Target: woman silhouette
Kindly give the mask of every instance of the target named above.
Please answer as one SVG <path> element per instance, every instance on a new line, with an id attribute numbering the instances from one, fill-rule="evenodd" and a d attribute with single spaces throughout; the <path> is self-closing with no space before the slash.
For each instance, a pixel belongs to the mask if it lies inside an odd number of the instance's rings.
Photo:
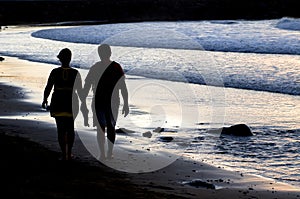
<path id="1" fill-rule="evenodd" d="M 53 87 L 54 87 L 53 93 L 51 99 L 50 108 L 49 108 L 51 117 L 54 117 L 57 125 L 58 140 L 62 153 L 62 160 L 71 160 L 71 154 L 75 136 L 74 127 L 74 120 L 78 114 L 79 106 L 78 96 L 79 92 L 82 88 L 82 85 L 80 73 L 75 69 L 70 67 L 71 58 L 72 54 L 68 48 L 64 48 L 59 53 L 57 57 L 61 63 L 61 66 L 52 70 L 48 79 L 47 84 L 44 91 L 44 98 L 42 104 L 42 108 L 47 108 L 47 100 Z"/>

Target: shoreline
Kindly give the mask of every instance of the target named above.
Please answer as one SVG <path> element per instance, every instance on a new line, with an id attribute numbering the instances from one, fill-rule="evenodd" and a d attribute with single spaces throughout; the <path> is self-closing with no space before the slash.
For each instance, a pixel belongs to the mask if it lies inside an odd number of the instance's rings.
<path id="1" fill-rule="evenodd" d="M 209 198 L 218 197 L 227 198 L 248 198 L 251 196 L 258 198 L 300 198 L 300 189 L 296 187 L 270 179 L 267 179 L 259 176 L 245 175 L 239 172 L 227 171 L 202 162 L 198 162 L 187 158 L 181 157 L 169 166 L 155 172 L 136 174 L 125 173 L 110 169 L 105 175 L 112 175 L 122 182 L 123 173 L 130 182 L 143 190 L 143 189 L 160 194 L 166 194 L 173 197 L 199 198 L 199 196 Z M 50 118 L 49 113 L 41 110 L 39 102 L 41 100 L 43 88 L 46 82 L 47 76 L 54 65 L 31 62 L 12 57 L 6 57 L 5 61 L 0 63 L 2 80 L 1 78 L 1 89 L 1 123 L 0 128 L 1 132 L 5 132 L 9 135 L 24 137 L 43 146 L 45 146 L 48 150 L 58 152 L 59 148 L 56 139 L 56 132 L 54 120 Z M 84 162 L 95 167 L 102 165 L 90 155 L 82 145 L 80 140 L 77 135 L 74 147 L 75 162 Z M 218 189 L 209 189 L 200 182 L 216 185 Z M 184 183 L 198 180 L 198 188 L 197 183 L 192 186 Z M 101 179 L 96 179 L 95 183 L 105 184 Z"/>

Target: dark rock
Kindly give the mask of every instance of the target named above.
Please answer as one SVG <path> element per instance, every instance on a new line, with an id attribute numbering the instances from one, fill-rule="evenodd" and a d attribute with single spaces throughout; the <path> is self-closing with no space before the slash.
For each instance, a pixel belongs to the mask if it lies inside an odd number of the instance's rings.
<path id="1" fill-rule="evenodd" d="M 243 136 L 253 136 L 253 133 L 252 133 L 250 128 L 247 125 L 243 124 L 236 124 L 238 125 L 234 125 L 229 127 L 223 127 L 221 131 L 221 137 L 222 135 L 226 135 Z"/>
<path id="2" fill-rule="evenodd" d="M 203 136 L 199 136 L 194 138 L 196 141 L 200 141 L 205 140 L 205 137 Z"/>
<path id="3" fill-rule="evenodd" d="M 5 58 L 1 57 L 0 56 L 0 60 L 1 62 L 5 60 Z"/>
<path id="4" fill-rule="evenodd" d="M 209 189 L 216 189 L 215 185 L 210 183 L 205 182 L 199 179 L 197 179 L 187 182 L 183 183 L 197 188 L 201 187 Z"/>
<path id="5" fill-rule="evenodd" d="M 175 138 L 168 136 L 162 136 L 158 138 L 160 139 L 159 140 L 163 142 L 170 142 Z"/>
<path id="6" fill-rule="evenodd" d="M 134 133 L 136 132 L 125 128 L 118 128 L 120 129 L 116 129 L 116 133 L 119 134 L 123 134 Z"/>
<path id="7" fill-rule="evenodd" d="M 158 127 L 152 131 L 154 132 L 158 132 L 159 133 L 164 131 L 164 128 Z"/>
<path id="8" fill-rule="evenodd" d="M 143 137 L 151 138 L 152 137 L 152 133 L 150 131 L 146 131 L 148 132 L 143 133 Z"/>

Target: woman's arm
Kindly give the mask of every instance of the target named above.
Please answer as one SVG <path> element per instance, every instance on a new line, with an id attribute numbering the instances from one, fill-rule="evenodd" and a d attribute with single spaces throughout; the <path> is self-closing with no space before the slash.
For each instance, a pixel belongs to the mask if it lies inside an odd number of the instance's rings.
<path id="1" fill-rule="evenodd" d="M 52 70 L 48 78 L 47 84 L 44 90 L 44 95 L 42 105 L 43 108 L 47 108 L 46 107 L 48 103 L 47 99 L 48 99 L 49 96 L 54 85 L 54 81 L 53 72 Z"/>

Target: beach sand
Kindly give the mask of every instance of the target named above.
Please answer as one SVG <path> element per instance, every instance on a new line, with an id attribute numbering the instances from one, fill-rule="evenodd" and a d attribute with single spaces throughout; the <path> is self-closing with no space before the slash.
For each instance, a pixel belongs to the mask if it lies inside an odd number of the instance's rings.
<path id="1" fill-rule="evenodd" d="M 86 150 L 78 136 L 76 136 L 73 153 L 75 157 L 71 162 L 64 162 L 58 161 L 60 153 L 56 135 L 56 128 L 54 120 L 50 117 L 48 112 L 41 109 L 41 103 L 45 84 L 50 71 L 58 66 L 26 61 L 11 57 L 5 57 L 4 61 L 0 63 L 0 73 L 1 77 L 0 88 L 1 92 L 0 105 L 0 142 L 2 160 L 1 167 L 1 190 L 11 196 L 36 198 L 94 198 L 99 197 L 106 198 L 110 197 L 127 198 L 257 198 L 271 199 L 276 198 L 300 198 L 300 188 L 257 176 L 246 175 L 238 171 L 230 171 L 185 157 L 181 157 L 169 166 L 154 172 L 136 174 L 117 171 L 106 166 L 99 162 Z"/>

